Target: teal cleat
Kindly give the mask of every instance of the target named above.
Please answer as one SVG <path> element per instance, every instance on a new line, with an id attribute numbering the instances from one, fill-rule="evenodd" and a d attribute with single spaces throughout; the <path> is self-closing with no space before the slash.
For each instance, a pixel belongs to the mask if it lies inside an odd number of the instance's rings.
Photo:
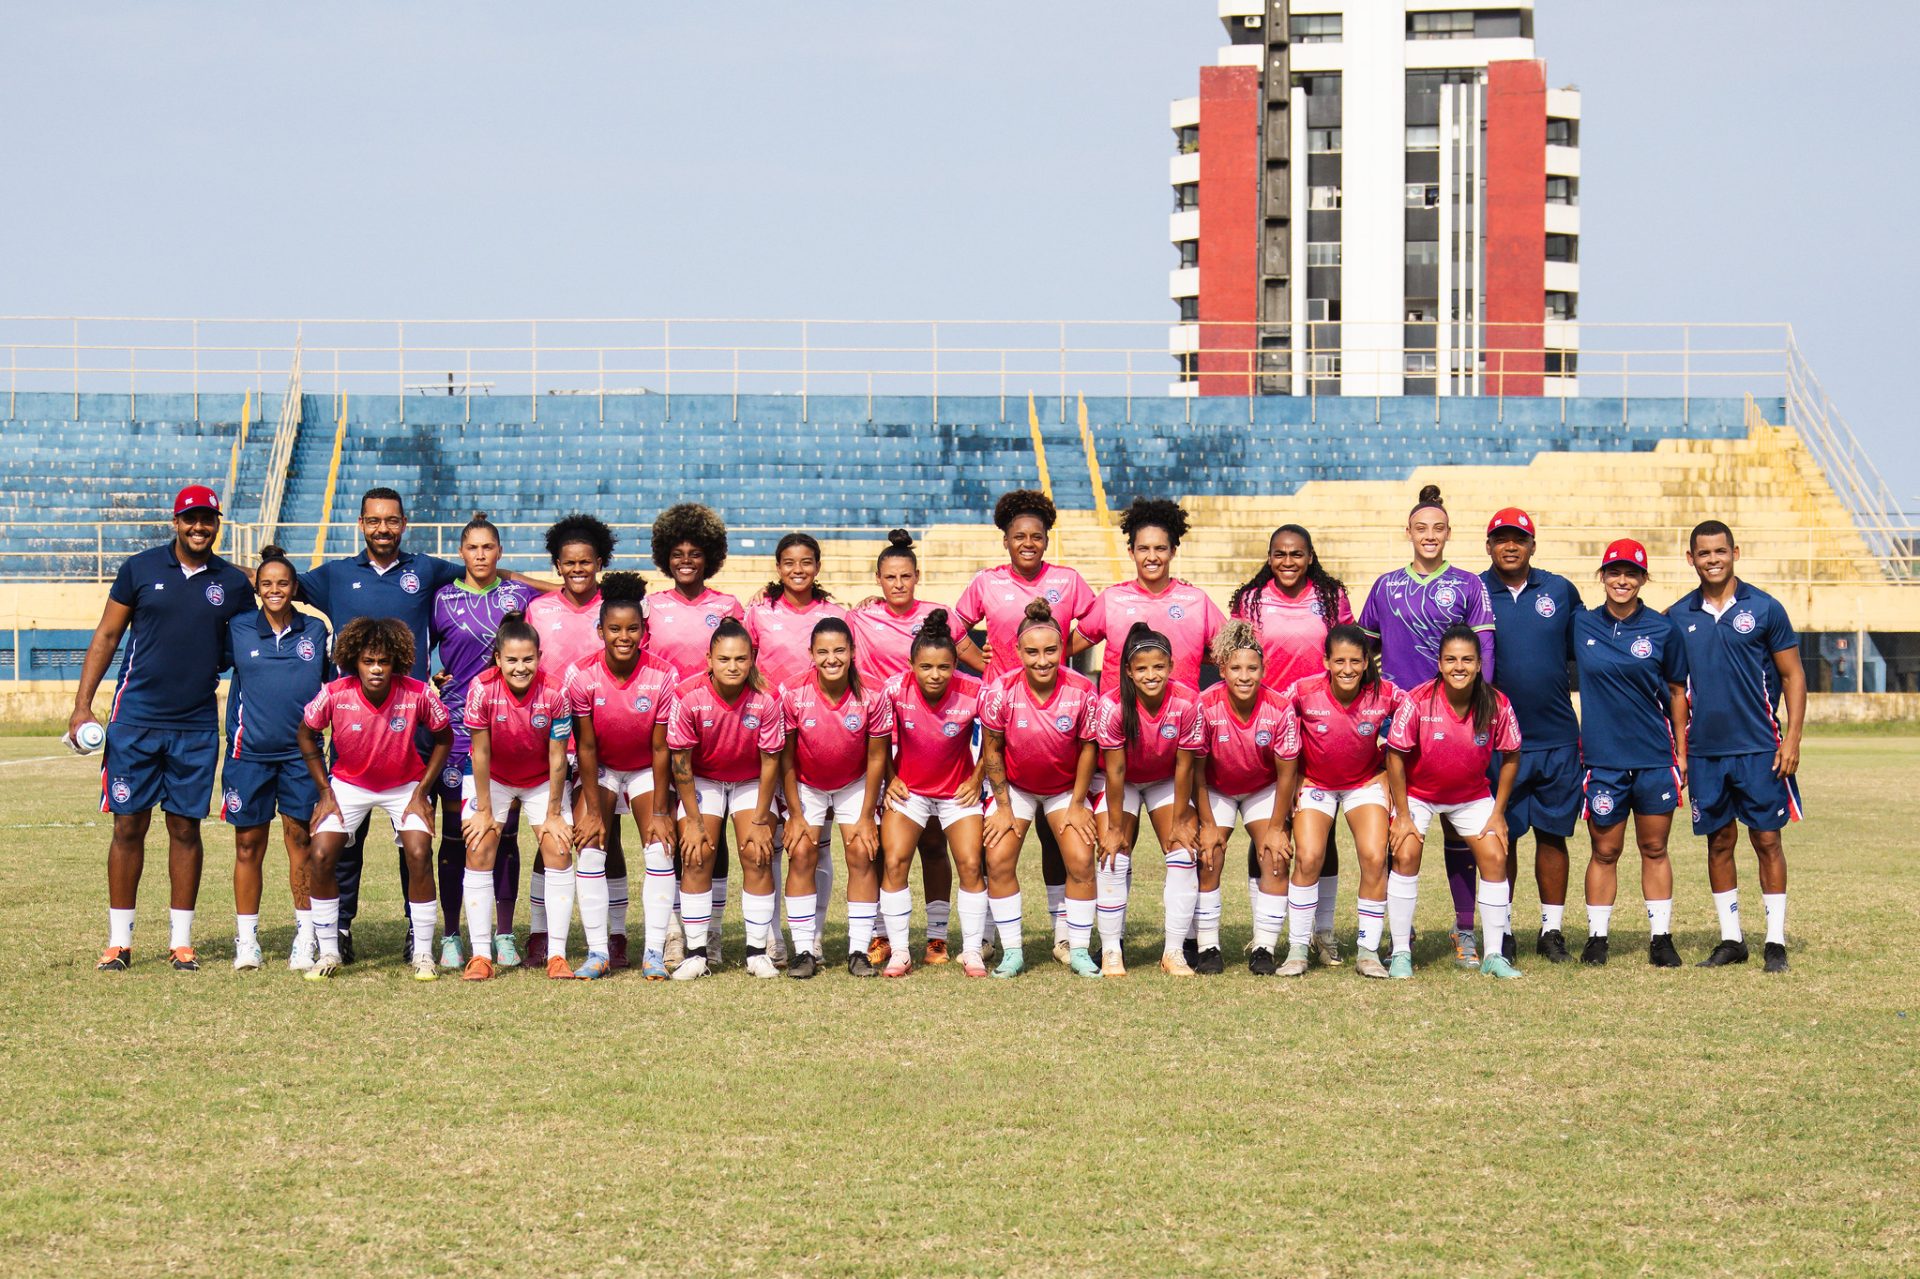
<path id="1" fill-rule="evenodd" d="M 1079 977 L 1098 978 L 1102 976 L 1100 966 L 1091 958 L 1088 947 L 1077 947 L 1070 950 L 1068 965 L 1071 972 Z"/>
<path id="2" fill-rule="evenodd" d="M 497 968 L 515 968 L 520 966 L 522 962 L 513 934 L 497 934 L 494 940 L 494 961 Z"/>
<path id="3" fill-rule="evenodd" d="M 458 935 L 447 935 L 442 940 L 440 953 L 439 966 L 442 970 L 457 971 L 463 969 L 466 961 L 462 941 Z"/>
<path id="4" fill-rule="evenodd" d="M 1019 948 L 1010 948 L 1005 950 L 999 963 L 993 970 L 992 976 L 999 978 L 1012 978 L 1024 971 L 1023 951 Z"/>
<path id="5" fill-rule="evenodd" d="M 594 951 L 588 954 L 584 963 L 572 974 L 576 980 L 593 980 L 608 977 L 612 970 L 610 957 L 607 953 Z"/>
<path id="6" fill-rule="evenodd" d="M 1485 956 L 1478 967 L 1481 974 L 1503 979 L 1519 979 L 1523 974 L 1500 953 L 1495 952 Z"/>
<path id="7" fill-rule="evenodd" d="M 1389 978 L 1401 980 L 1410 979 L 1413 975 L 1413 964 L 1410 952 L 1396 952 L 1391 956 L 1387 974 Z"/>

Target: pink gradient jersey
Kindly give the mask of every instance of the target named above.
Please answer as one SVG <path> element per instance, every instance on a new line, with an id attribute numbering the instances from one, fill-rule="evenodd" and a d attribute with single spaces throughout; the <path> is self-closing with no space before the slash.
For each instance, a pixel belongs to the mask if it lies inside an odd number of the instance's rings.
<path id="1" fill-rule="evenodd" d="M 781 689 L 782 712 L 787 729 L 795 744 L 795 773 L 801 783 L 819 790 L 839 790 L 865 776 L 869 738 L 890 739 L 893 732 L 893 709 L 883 687 L 864 682 L 860 695 L 844 689 L 839 702 L 829 700 L 816 679 L 809 677 Z"/>
<path id="2" fill-rule="evenodd" d="M 571 714 L 561 681 L 541 671 L 523 697 L 514 694 L 497 668 L 487 670 L 470 683 L 462 717 L 468 731 L 486 730 L 489 738 L 489 772 L 491 779 L 509 786 L 525 788 L 545 784 L 549 779 L 549 743 L 554 740 L 565 741 L 571 734 Z"/>
<path id="3" fill-rule="evenodd" d="M 1244 720 L 1234 712 L 1229 686 L 1223 682 L 1214 684 L 1200 695 L 1199 709 L 1205 724 L 1206 783 L 1211 792 L 1227 795 L 1244 795 L 1275 782 L 1275 746 L 1281 739 L 1285 716 L 1279 695 L 1262 685 L 1250 716 Z"/>
<path id="4" fill-rule="evenodd" d="M 740 601 L 731 595 L 707 589 L 690 601 L 676 589 L 669 589 L 647 597 L 647 650 L 667 662 L 682 680 L 708 672 L 708 649 L 713 631 L 725 617 L 742 618 L 743 611 Z"/>
<path id="5" fill-rule="evenodd" d="M 1430 804 L 1462 804 L 1484 799 L 1490 794 L 1488 766 L 1495 751 L 1511 752 L 1520 749 L 1521 737 L 1516 716 L 1506 696 L 1495 691 L 1496 710 L 1487 733 L 1477 733 L 1470 713 L 1463 719 L 1454 715 L 1441 681 L 1436 678 L 1412 690 L 1394 713 L 1388 738 L 1388 747 L 1406 756 L 1408 796 Z"/>
<path id="6" fill-rule="evenodd" d="M 939 605 L 917 600 L 904 615 L 895 613 L 883 602 L 848 610 L 846 618 L 855 636 L 855 661 L 862 678 L 882 687 L 895 676 L 909 671 L 911 645 L 928 616 Z"/>
<path id="7" fill-rule="evenodd" d="M 599 762 L 610 770 L 629 772 L 653 767 L 653 727 L 670 722 L 674 689 L 678 679 L 671 666 L 653 654 L 642 651 L 632 672 L 623 681 L 610 670 L 603 651 L 578 663 L 568 672 L 563 689 L 573 718 L 591 720 Z"/>
<path id="8" fill-rule="evenodd" d="M 538 595 L 527 604 L 526 619 L 539 633 L 541 653 L 540 668 L 543 673 L 551 673 L 556 680 L 563 681 L 568 670 L 584 659 L 602 651 L 604 646 L 597 629 L 602 600 L 598 590 L 586 604 L 576 608 L 561 591 Z"/>
<path id="9" fill-rule="evenodd" d="M 982 727 L 1004 734 L 1007 778 L 1014 786 L 1033 794 L 1051 796 L 1073 789 L 1082 743 L 1096 739 L 1098 695 L 1090 680 L 1069 669 L 1060 668 L 1054 689 L 1043 700 L 1029 687 L 1023 670 L 988 687 L 981 706 Z"/>
<path id="10" fill-rule="evenodd" d="M 302 719 L 315 734 L 331 731 L 335 760 L 330 773 L 334 779 L 374 792 L 417 783 L 424 774 L 424 763 L 414 744 L 417 728 L 435 732 L 451 728 L 451 717 L 440 698 L 422 681 L 404 676 L 393 678 L 385 701 L 377 707 L 368 701 L 356 677 L 345 677 L 330 682 L 307 704 Z"/>
<path id="11" fill-rule="evenodd" d="M 1332 691 L 1330 677 L 1324 672 L 1298 681 L 1282 698 L 1285 714 L 1283 734 L 1274 751 L 1280 759 L 1300 758 L 1302 783 L 1336 792 L 1362 786 L 1376 778 L 1384 768 L 1387 731 L 1406 694 L 1384 679 L 1356 697 L 1352 705 L 1343 707 Z"/>
<path id="12" fill-rule="evenodd" d="M 1124 738 L 1124 713 L 1118 689 L 1101 696 L 1096 741 L 1104 751 L 1125 749 L 1125 781 L 1138 786 L 1172 779 L 1180 750 L 1200 751 L 1206 746 L 1206 723 L 1199 711 L 1199 695 L 1192 686 L 1176 682 L 1167 687 L 1158 714 L 1149 713 L 1143 701 L 1137 708 L 1138 715 L 1136 740 L 1130 744 Z"/>
<path id="13" fill-rule="evenodd" d="M 1325 671 L 1325 638 L 1332 625 L 1355 623 L 1345 589 L 1338 591 L 1334 622 L 1328 622 L 1316 591 L 1308 584 L 1297 597 L 1289 597 L 1272 581 L 1241 603 L 1240 616 L 1252 624 L 1260 638 L 1264 661 L 1263 683 L 1275 690 L 1283 693 L 1297 681 Z"/>
<path id="14" fill-rule="evenodd" d="M 1213 640 L 1226 618 L 1207 593 L 1189 583 L 1172 579 L 1158 594 L 1149 592 L 1136 581 L 1117 584 L 1103 590 L 1079 625 L 1087 639 L 1105 642 L 1100 685 L 1103 691 L 1117 691 L 1120 658 L 1126 635 L 1135 623 L 1144 621 L 1168 638 L 1172 647 L 1174 680 L 1198 689 L 1201 667 Z"/>
<path id="15" fill-rule="evenodd" d="M 673 714 L 669 722 L 668 748 L 692 751 L 692 768 L 697 777 L 724 783 L 749 782 L 760 777 L 761 754 L 779 754 L 786 741 L 779 694 L 750 687 L 743 689 L 737 701 L 729 704 L 719 693 L 710 676 L 702 674 L 685 680 L 675 689 Z"/>
<path id="16" fill-rule="evenodd" d="M 827 617 L 844 618 L 846 612 L 839 604 L 826 600 L 814 600 L 804 609 L 794 609 L 783 597 L 769 602 L 763 591 L 751 600 L 745 611 L 744 623 L 756 646 L 756 664 L 764 679 L 772 686 L 781 688 L 812 676 L 813 664 L 810 652 L 811 633 L 815 625 Z"/>
<path id="17" fill-rule="evenodd" d="M 950 799 L 975 771 L 974 732 L 984 688 L 980 679 L 956 670 L 938 704 L 929 704 L 918 684 L 909 673 L 896 676 L 885 685 L 894 728 L 896 774 L 911 793 L 929 798 Z"/>
<path id="18" fill-rule="evenodd" d="M 1095 596 L 1076 569 L 1042 562 L 1038 575 L 1030 581 L 1005 563 L 982 571 L 975 576 L 953 606 L 956 637 L 985 620 L 988 644 L 994 652 L 984 678 L 990 683 L 1021 671 L 1016 639 L 1027 603 L 1038 596 L 1047 599 L 1065 640 L 1070 641 L 1072 628 L 1093 606 Z"/>

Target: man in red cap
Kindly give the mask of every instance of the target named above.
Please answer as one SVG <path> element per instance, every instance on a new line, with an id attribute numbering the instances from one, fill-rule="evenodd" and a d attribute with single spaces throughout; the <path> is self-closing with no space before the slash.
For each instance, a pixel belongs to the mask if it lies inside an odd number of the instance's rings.
<path id="1" fill-rule="evenodd" d="M 96 967 L 101 971 L 123 971 L 130 966 L 134 913 L 152 807 L 161 806 L 168 834 L 171 889 L 170 961 L 176 970 L 198 970 L 191 930 L 203 859 L 200 823 L 209 812 L 219 751 L 216 694 L 228 621 L 255 605 L 251 582 L 241 570 L 212 552 L 222 516 L 217 495 L 205 486 L 191 485 L 179 491 L 173 503 L 173 540 L 129 556 L 120 566 L 86 655 L 69 724 L 69 741 L 94 720 L 93 697 L 124 636 L 128 641 L 106 731 L 101 809 L 114 815 L 109 858 L 109 942 Z"/>

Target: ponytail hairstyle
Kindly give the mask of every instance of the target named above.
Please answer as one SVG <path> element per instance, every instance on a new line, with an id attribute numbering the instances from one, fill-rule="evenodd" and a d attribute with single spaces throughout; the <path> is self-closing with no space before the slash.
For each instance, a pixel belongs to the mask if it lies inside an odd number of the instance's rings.
<path id="1" fill-rule="evenodd" d="M 1017 489 L 1004 494 L 995 504 L 993 519 L 995 526 L 1004 533 L 1008 531 L 1013 521 L 1022 516 L 1030 515 L 1040 520 L 1046 530 L 1051 531 L 1057 520 L 1057 512 L 1054 502 L 1042 491 L 1030 489 Z"/>
<path id="2" fill-rule="evenodd" d="M 492 655 L 496 660 L 506 642 L 518 640 L 532 642 L 537 652 L 541 644 L 537 629 L 526 620 L 524 611 L 514 610 L 504 614 L 496 632 L 492 646 Z"/>
<path id="3" fill-rule="evenodd" d="M 1306 580 L 1314 592 L 1323 622 L 1331 628 L 1338 618 L 1339 600 L 1345 588 L 1343 582 L 1329 573 L 1320 562 L 1310 531 L 1303 526 L 1289 523 L 1276 528 L 1269 538 L 1269 547 L 1282 534 L 1297 536 L 1304 544 L 1309 560 L 1305 575 Z M 1229 616 L 1254 620 L 1257 597 L 1275 578 L 1269 563 L 1263 562 L 1258 572 L 1234 591 L 1230 599 Z"/>
<path id="4" fill-rule="evenodd" d="M 949 611 L 943 607 L 931 610 L 914 636 L 910 645 L 909 656 L 910 663 L 922 650 L 939 649 L 954 655 L 957 663 L 957 646 L 949 625 Z"/>
<path id="5" fill-rule="evenodd" d="M 497 545 L 501 541 L 499 530 L 488 518 L 484 511 L 475 511 L 472 517 L 462 528 L 459 541 L 462 545 L 467 534 L 479 528 L 491 533 Z"/>
<path id="6" fill-rule="evenodd" d="M 1177 550 L 1189 526 L 1189 518 L 1183 507 L 1171 500 L 1135 498 L 1121 517 L 1121 528 L 1126 537 L 1129 548 L 1133 547 L 1137 533 L 1149 527 L 1158 527 L 1166 533 L 1171 547 Z"/>
<path id="7" fill-rule="evenodd" d="M 1233 654 L 1242 650 L 1252 651 L 1264 663 L 1264 651 L 1258 636 L 1251 624 L 1242 618 L 1232 618 L 1225 623 L 1216 634 L 1211 647 L 1210 655 L 1216 667 L 1223 672 Z"/>
<path id="8" fill-rule="evenodd" d="M 888 545 L 879 552 L 876 562 L 876 572 L 882 571 L 888 558 L 906 558 L 918 568 L 917 554 L 914 548 L 914 538 L 906 529 L 896 528 L 889 531 L 887 538 Z"/>
<path id="9" fill-rule="evenodd" d="M 645 611 L 643 603 L 646 592 L 645 581 L 638 572 L 622 571 L 603 574 L 600 580 L 601 598 L 599 621 L 604 623 L 609 613 L 620 609 L 631 608 L 641 617 L 643 628 L 645 624 Z"/>
<path id="10" fill-rule="evenodd" d="M 259 563 L 256 572 L 270 563 L 280 563 L 286 565 L 289 573 L 297 582 L 299 572 L 283 548 L 276 544 L 270 544 L 263 547 L 259 554 Z"/>
<path id="11" fill-rule="evenodd" d="M 1409 521 L 1423 509 L 1437 509 L 1445 516 L 1446 511 L 1439 486 L 1430 484 L 1420 488 L 1416 504 L 1409 513 Z"/>
<path id="12" fill-rule="evenodd" d="M 745 641 L 748 645 L 751 659 L 747 683 L 750 688 L 757 691 L 765 691 L 766 685 L 757 666 L 757 647 L 750 633 L 739 618 L 727 617 L 721 620 L 711 635 L 708 649 L 709 655 L 721 640 L 737 638 Z"/>
<path id="13" fill-rule="evenodd" d="M 1489 733 L 1497 707 L 1497 697 L 1492 687 L 1480 672 L 1470 690 L 1470 707 L 1476 733 Z M 1439 647 L 1442 652 L 1448 644 L 1458 641 L 1471 643 L 1479 653 L 1480 635 L 1468 625 L 1457 623 L 1448 627 L 1442 634 Z M 1433 696 L 1444 696 L 1444 691 L 1438 686 L 1442 682 L 1437 679 Z"/>
<path id="14" fill-rule="evenodd" d="M 1356 647 L 1367 660 L 1356 695 L 1364 697 L 1380 683 L 1379 656 L 1362 628 L 1352 624 L 1333 625 L 1328 631 L 1323 648 L 1323 656 L 1330 657 L 1336 645 L 1344 644 Z"/>
<path id="15" fill-rule="evenodd" d="M 1138 734 L 1138 707 L 1139 695 L 1130 672 L 1130 662 L 1140 652 L 1157 650 L 1166 653 L 1171 663 L 1172 651 L 1169 639 L 1142 620 L 1133 624 L 1124 639 L 1119 667 L 1119 686 L 1124 740 L 1130 744 L 1136 741 Z"/>
<path id="16" fill-rule="evenodd" d="M 849 653 L 849 665 L 847 674 L 848 688 L 855 697 L 863 696 L 862 681 L 854 658 L 857 652 L 856 640 L 851 629 L 843 619 L 829 616 L 816 623 L 810 632 L 809 646 L 824 634 L 836 634 L 846 637 Z"/>
<path id="17" fill-rule="evenodd" d="M 816 562 L 816 574 L 823 561 L 823 556 L 819 542 L 812 535 L 802 532 L 790 532 L 782 537 L 777 544 L 774 555 L 777 570 L 780 556 L 793 547 L 803 547 L 811 552 Z M 783 595 L 784 587 L 777 577 L 765 587 L 766 600 L 770 603 L 777 602 Z M 816 601 L 831 599 L 830 593 L 819 585 L 817 578 L 811 587 L 811 598 Z"/>

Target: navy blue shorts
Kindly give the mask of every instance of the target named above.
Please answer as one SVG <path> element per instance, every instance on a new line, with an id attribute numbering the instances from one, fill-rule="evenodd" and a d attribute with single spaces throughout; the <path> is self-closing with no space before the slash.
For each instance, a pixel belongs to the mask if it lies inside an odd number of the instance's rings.
<path id="1" fill-rule="evenodd" d="M 1695 835 L 1706 836 L 1737 820 L 1752 830 L 1777 831 L 1803 816 L 1796 778 L 1778 778 L 1772 771 L 1773 753 L 1766 752 L 1714 757 L 1688 756 L 1689 784 L 1692 794 L 1692 822 Z"/>
<path id="2" fill-rule="evenodd" d="M 1585 801 L 1583 815 L 1597 827 L 1610 827 L 1624 821 L 1630 813 L 1641 815 L 1662 815 L 1672 813 L 1679 804 L 1682 789 L 1677 769 L 1672 767 L 1631 770 L 1606 769 L 1595 767 L 1586 771 L 1583 785 Z"/>
<path id="3" fill-rule="evenodd" d="M 200 820 L 209 815 L 219 751 L 218 730 L 182 730 L 143 728 L 124 724 L 108 724 L 102 773 L 102 811 L 120 815 L 143 813 L 158 805 L 168 814 Z"/>
<path id="4" fill-rule="evenodd" d="M 267 761 L 228 757 L 224 763 L 222 773 L 222 809 L 225 820 L 236 827 L 260 826 L 269 823 L 276 814 L 304 823 L 308 821 L 318 800 L 318 791 L 303 759 Z"/>
<path id="5" fill-rule="evenodd" d="M 1520 751 L 1518 770 L 1506 812 L 1510 848 L 1530 831 L 1563 838 L 1573 835 L 1582 814 L 1582 768 L 1578 744 L 1561 747 Z M 1497 787 L 1498 769 L 1489 767 L 1490 783 Z"/>

